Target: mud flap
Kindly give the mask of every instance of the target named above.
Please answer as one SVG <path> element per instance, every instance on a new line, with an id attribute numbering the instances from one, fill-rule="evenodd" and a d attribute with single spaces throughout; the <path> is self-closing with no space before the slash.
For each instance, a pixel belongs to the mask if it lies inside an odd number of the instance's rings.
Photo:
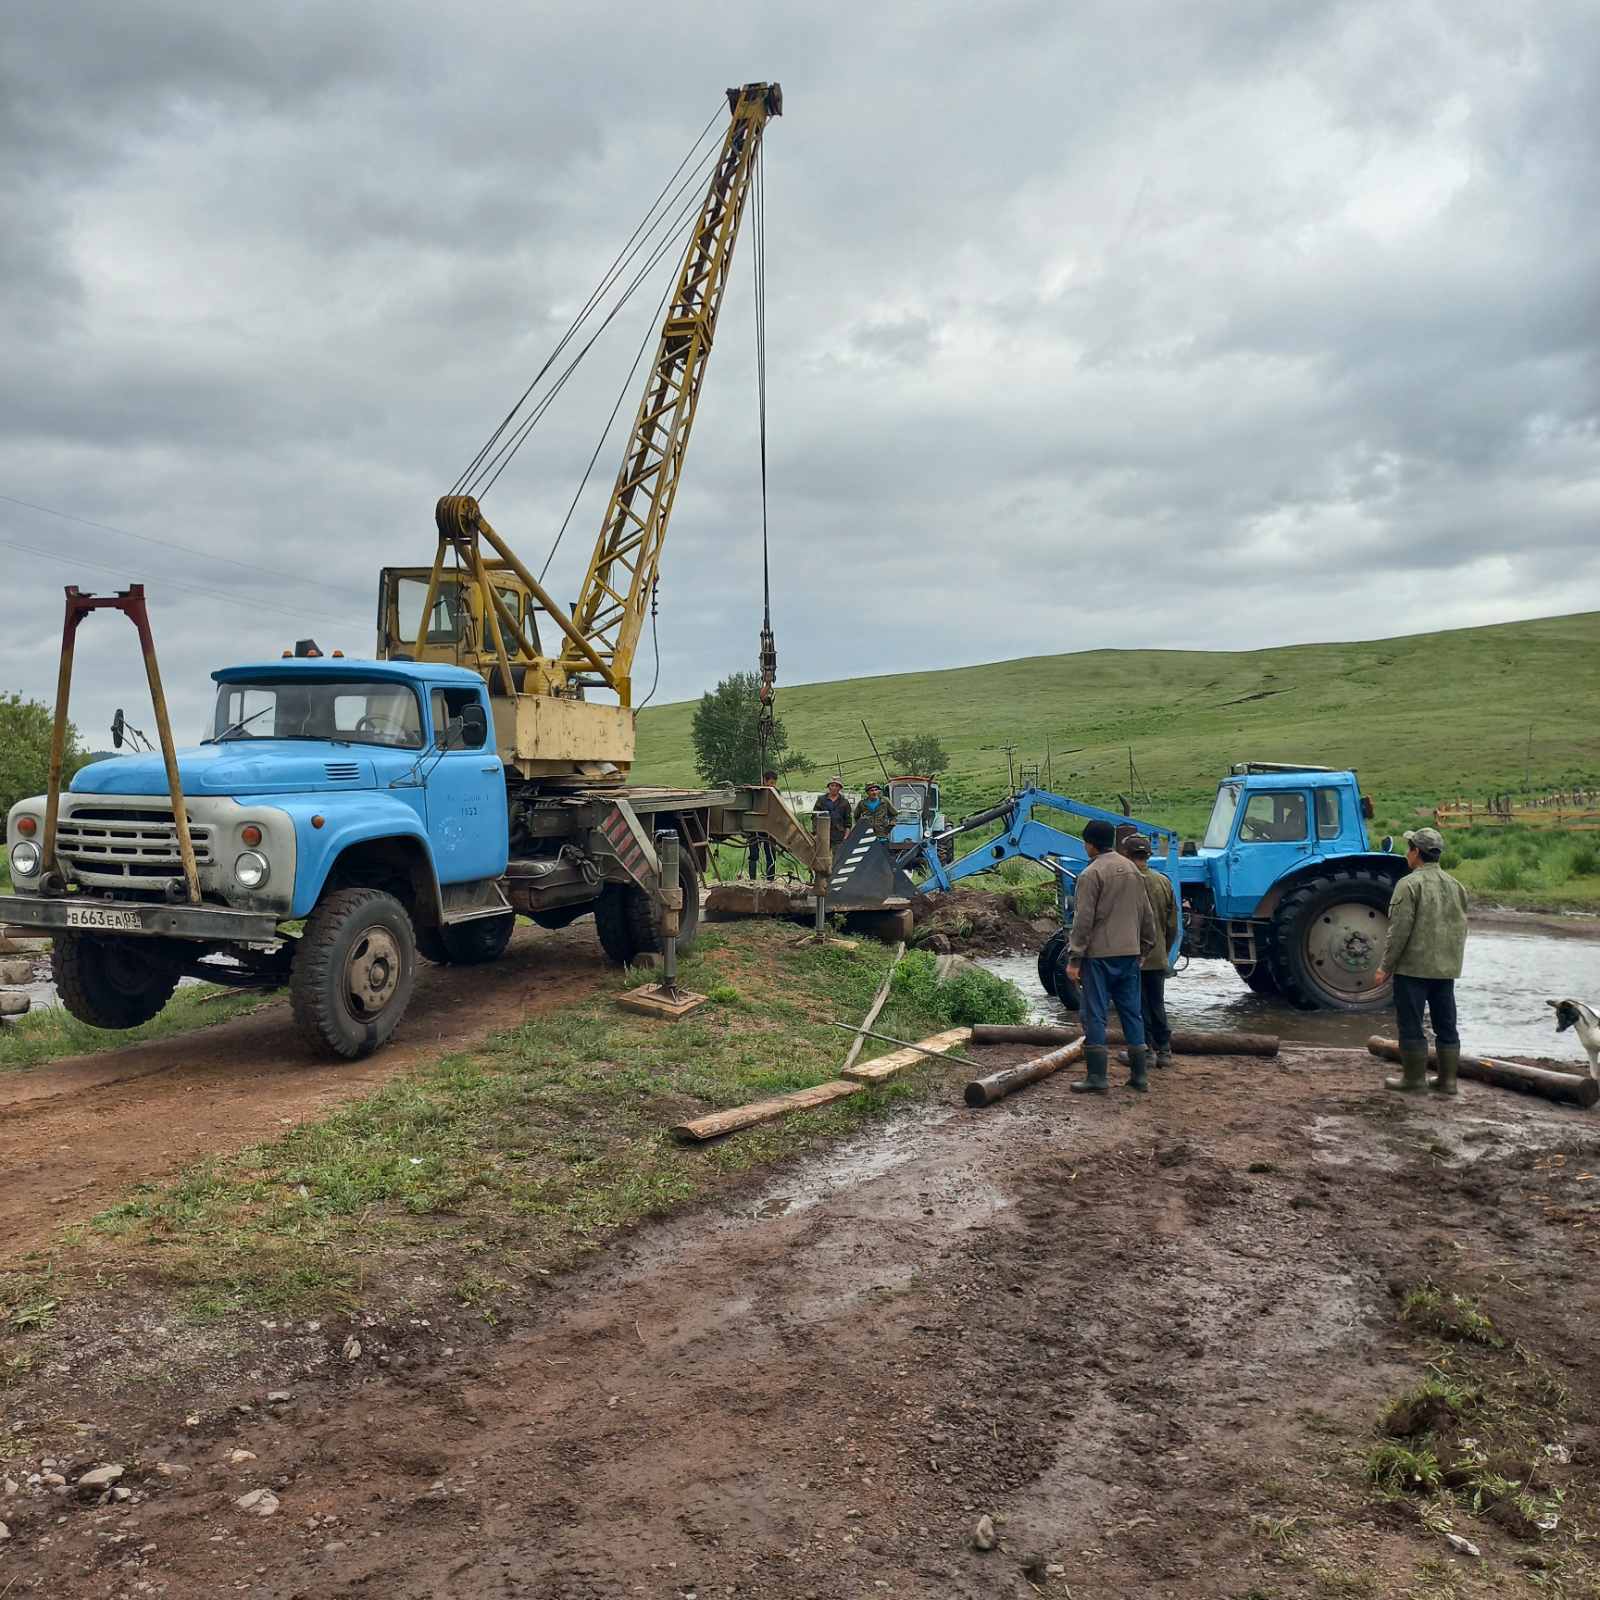
<path id="1" fill-rule="evenodd" d="M 917 892 L 908 875 L 897 866 L 888 842 L 865 824 L 857 824 L 834 850 L 834 870 L 828 884 L 827 899 L 830 910 L 879 909 L 886 903 L 897 899 L 908 900 Z"/>

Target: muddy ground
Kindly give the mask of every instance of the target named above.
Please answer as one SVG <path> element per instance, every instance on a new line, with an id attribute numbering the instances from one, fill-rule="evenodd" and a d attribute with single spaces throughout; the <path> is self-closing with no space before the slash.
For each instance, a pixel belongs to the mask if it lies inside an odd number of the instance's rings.
<path id="1" fill-rule="evenodd" d="M 1124 1091 L 1085 1103 L 1058 1077 L 979 1114 L 958 1108 L 959 1070 L 936 1081 L 928 1104 L 827 1157 L 748 1183 L 717 1204 L 634 1233 L 584 1271 L 518 1291 L 495 1328 L 428 1304 L 276 1328 L 223 1353 L 138 1300 L 107 1308 L 102 1337 L 62 1346 L 7 1416 L 0 1596 L 537 1597 L 1130 1597 L 1445 1596 L 1596 1592 L 1571 1531 L 1587 1518 L 1600 1457 L 1592 1376 L 1599 1356 L 1591 1164 L 1600 1160 L 1594 1117 L 1469 1084 L 1453 1106 L 1385 1097 L 1368 1062 L 1300 1055 L 1279 1060 L 1184 1060 L 1143 1099 Z M 1570 1384 L 1557 1485 L 1570 1494 L 1561 1528 L 1530 1543 L 1459 1507 L 1452 1526 L 1483 1552 L 1460 1556 L 1404 1502 L 1384 1502 L 1361 1477 L 1379 1412 L 1447 1348 L 1399 1322 L 1399 1295 L 1428 1279 L 1479 1298 L 1508 1343 Z M 100 1504 L 43 1478 L 120 1464 L 129 1498 Z M 277 1497 L 276 1514 L 259 1518 L 236 1503 L 258 1487 Z M 998 1548 L 973 1548 L 983 1514 L 995 1520 Z"/>
<path id="2" fill-rule="evenodd" d="M 286 997 L 271 997 L 258 1010 L 218 1025 L 109 1053 L 58 1062 L 39 1070 L 0 1075 L 0 1258 L 15 1257 L 47 1240 L 65 1217 L 91 1215 L 135 1183 L 162 1177 L 211 1155 L 236 1152 L 360 1095 L 404 1071 L 589 992 L 603 966 L 591 923 L 554 933 L 522 926 L 503 960 L 484 969 L 419 966 L 416 995 L 391 1047 L 361 1062 L 335 1062 L 319 1057 L 295 1032 Z"/>

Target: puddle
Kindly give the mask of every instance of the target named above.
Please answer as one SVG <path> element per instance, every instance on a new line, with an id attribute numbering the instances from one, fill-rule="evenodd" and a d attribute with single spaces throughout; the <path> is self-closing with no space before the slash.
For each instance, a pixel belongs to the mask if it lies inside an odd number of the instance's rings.
<path id="1" fill-rule="evenodd" d="M 1571 1030 L 1558 1035 L 1546 999 L 1571 996 L 1594 1003 L 1600 999 L 1600 942 L 1545 933 L 1474 929 L 1468 940 L 1464 972 L 1457 984 L 1459 1022 L 1466 1049 L 1477 1053 L 1549 1057 L 1587 1065 L 1587 1055 Z M 1252 994 L 1225 960 L 1191 960 L 1167 985 L 1168 1012 L 1174 1026 L 1199 1029 L 1274 1032 L 1287 1042 L 1361 1047 L 1376 1027 L 1392 1026 L 1392 1013 L 1301 1012 L 1276 1000 Z M 978 964 L 1014 982 L 1027 998 L 1035 1021 L 1060 1021 L 1061 1008 L 1038 984 L 1035 952 L 981 959 Z"/>

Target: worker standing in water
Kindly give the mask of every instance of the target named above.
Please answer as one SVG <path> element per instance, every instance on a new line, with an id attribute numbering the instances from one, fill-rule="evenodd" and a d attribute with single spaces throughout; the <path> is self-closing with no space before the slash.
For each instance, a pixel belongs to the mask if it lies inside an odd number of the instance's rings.
<path id="1" fill-rule="evenodd" d="M 864 797 L 857 811 L 855 820 L 857 824 L 867 822 L 874 833 L 887 838 L 894 824 L 894 812 L 882 793 L 881 786 L 874 782 L 867 784 Z"/>
<path id="2" fill-rule="evenodd" d="M 1467 930 L 1467 895 L 1464 887 L 1439 865 L 1445 843 L 1439 831 L 1426 827 L 1405 833 L 1409 873 L 1396 883 L 1390 903 L 1388 941 L 1375 981 L 1380 984 L 1392 975 L 1402 1073 L 1385 1079 L 1386 1088 L 1404 1093 L 1420 1093 L 1427 1087 L 1443 1095 L 1456 1096 L 1460 1049 L 1454 983 L 1462 971 Z M 1424 1011 L 1431 1017 L 1437 1056 L 1437 1076 L 1430 1081 L 1427 1074 L 1429 1048 L 1424 1029 Z"/>
<path id="3" fill-rule="evenodd" d="M 1140 980 L 1146 1048 L 1154 1051 L 1154 1066 L 1165 1069 L 1172 1065 L 1171 1030 L 1166 1011 L 1164 989 L 1169 969 L 1170 951 L 1177 938 L 1179 925 L 1175 892 L 1169 877 L 1150 868 L 1151 841 L 1141 833 L 1127 833 L 1119 848 L 1139 872 L 1141 885 L 1155 921 L 1158 944 L 1141 962 Z"/>
<path id="4" fill-rule="evenodd" d="M 1115 849 L 1115 830 L 1110 822 L 1095 818 L 1086 824 L 1081 837 L 1090 863 L 1077 878 L 1066 973 L 1081 988 L 1086 1078 L 1069 1086 L 1076 1093 L 1105 1093 L 1108 1088 L 1107 1024 L 1111 1004 L 1116 1006 L 1128 1048 L 1129 1089 L 1148 1092 L 1147 1059 L 1140 974 L 1143 961 L 1156 949 L 1158 941 L 1155 920 L 1137 868 Z"/>

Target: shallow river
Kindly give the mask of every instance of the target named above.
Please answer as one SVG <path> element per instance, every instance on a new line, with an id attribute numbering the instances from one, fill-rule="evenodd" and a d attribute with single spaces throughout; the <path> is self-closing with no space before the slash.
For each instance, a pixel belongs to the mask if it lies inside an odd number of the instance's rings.
<path id="1" fill-rule="evenodd" d="M 1571 1029 L 1558 1035 L 1546 999 L 1571 997 L 1600 1006 L 1600 939 L 1474 929 L 1469 937 L 1464 971 L 1456 989 L 1463 1048 L 1469 1053 L 1542 1056 L 1587 1063 L 1587 1055 Z M 1359 1046 L 1376 1030 L 1393 1035 L 1393 1013 L 1361 1014 L 1298 1011 L 1279 1001 L 1254 995 L 1225 960 L 1193 960 L 1167 984 L 1168 1012 L 1175 1027 L 1273 1032 L 1288 1041 Z M 1038 984 L 1035 954 L 985 958 L 978 964 L 1018 984 L 1040 1021 L 1061 1020 L 1061 1008 Z"/>

